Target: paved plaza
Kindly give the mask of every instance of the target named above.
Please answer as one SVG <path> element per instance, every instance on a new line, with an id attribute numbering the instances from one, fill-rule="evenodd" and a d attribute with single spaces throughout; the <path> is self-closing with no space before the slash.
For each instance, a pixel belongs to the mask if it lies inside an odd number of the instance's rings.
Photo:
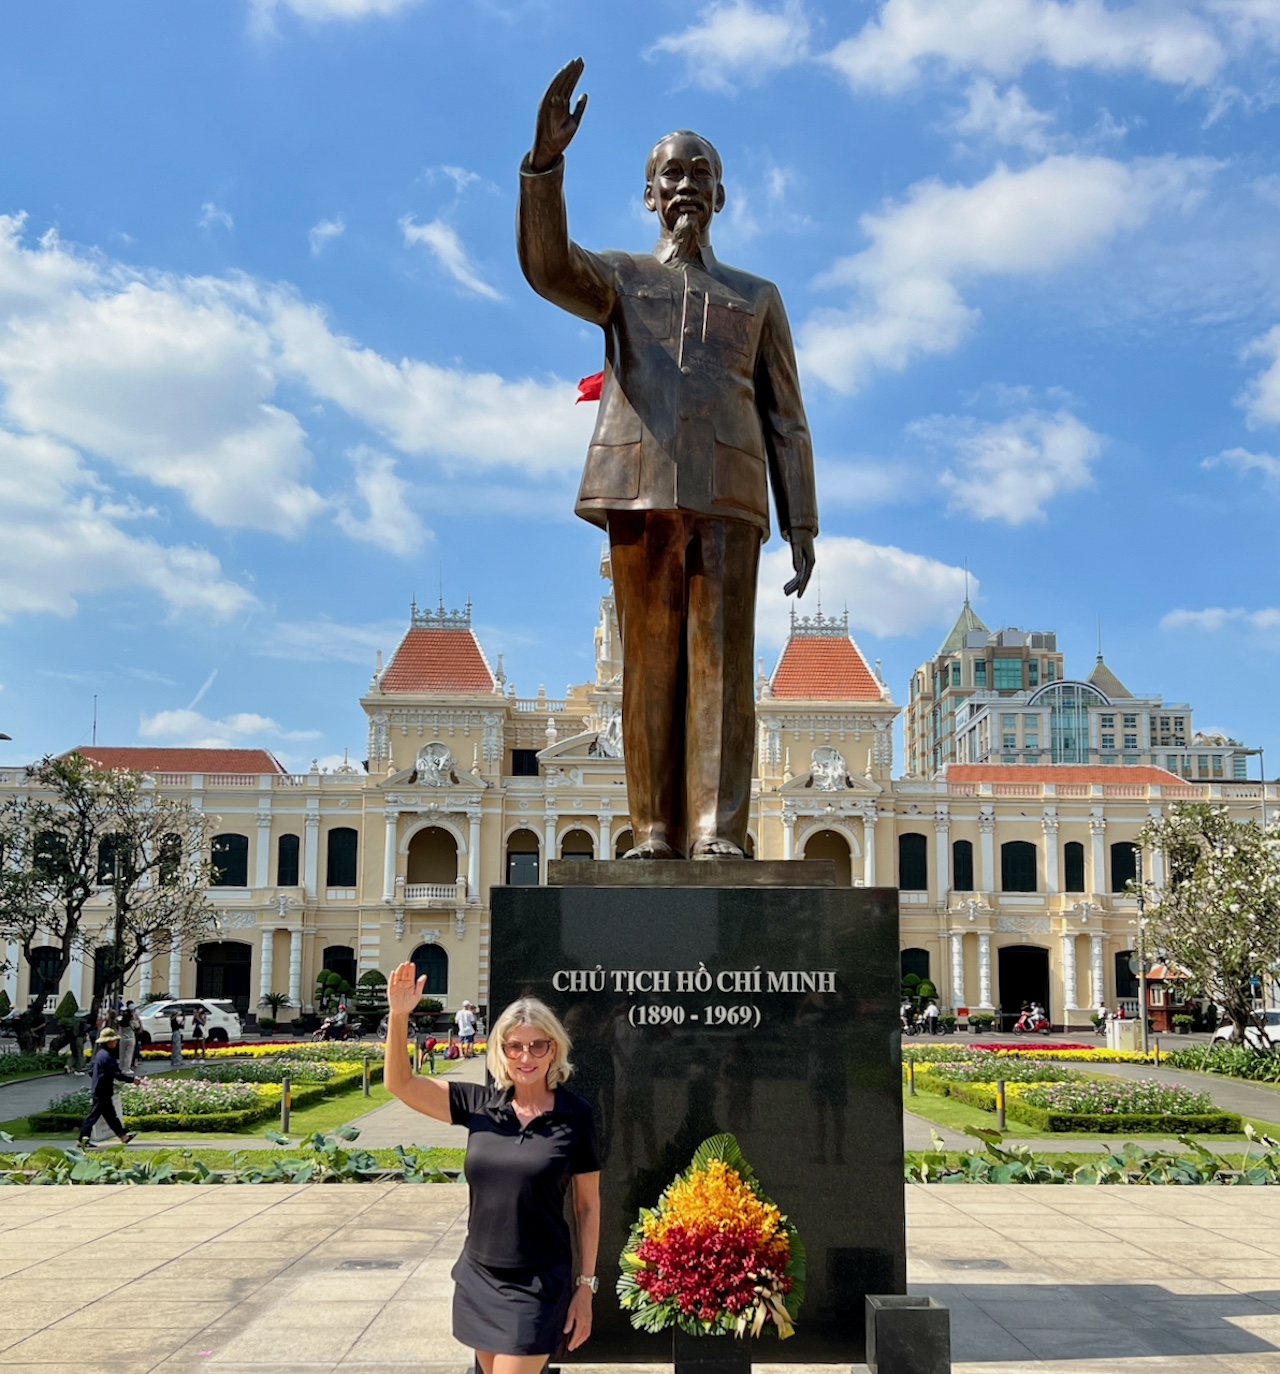
<path id="1" fill-rule="evenodd" d="M 449 1335 L 450 1270 L 465 1234 L 466 1188 L 460 1185 L 13 1188 L 0 1191 L 0 1368 L 7 1374 L 232 1374 L 236 1371 L 293 1374 L 463 1374 L 469 1356 Z M 1280 1374 L 1280 1190 L 959 1186 L 908 1188 L 911 1291 L 932 1294 L 952 1308 L 956 1374 Z"/>

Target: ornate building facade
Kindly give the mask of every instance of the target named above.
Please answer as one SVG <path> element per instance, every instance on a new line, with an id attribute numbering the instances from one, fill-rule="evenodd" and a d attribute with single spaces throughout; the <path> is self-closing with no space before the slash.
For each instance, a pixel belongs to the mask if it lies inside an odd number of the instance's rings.
<path id="1" fill-rule="evenodd" d="M 412 611 L 405 637 L 359 701 L 369 724 L 367 768 L 288 775 L 268 752 L 248 750 L 81 749 L 105 767 L 132 767 L 216 817 L 216 938 L 140 971 L 134 996 L 221 996 L 252 1012 L 267 992 L 284 992 L 300 1009 L 310 1007 L 318 972 L 330 967 L 349 979 L 412 959 L 450 1009 L 468 998 L 488 1002 L 490 892 L 497 883 L 544 883 L 548 857 L 614 858 L 631 845 L 620 730 L 620 643 L 612 597 L 605 595 L 595 636 L 596 678 L 561 697 L 521 697 L 487 658 L 465 610 Z M 1153 765 L 956 762 L 894 780 L 893 735 L 899 708 L 848 632 L 847 616 L 796 619 L 772 674 L 761 669 L 757 685 L 757 737 L 749 845 L 758 858 L 829 858 L 841 883 L 901 888 L 903 970 L 930 975 L 949 1009 L 987 1009 L 1039 996 L 1059 1025 L 1087 1025 L 1090 1008 L 1135 996 L 1129 965 L 1138 912 L 1124 886 L 1136 869 L 1135 837 L 1147 819 L 1176 799 L 1221 800 L 1245 817 L 1280 805 L 1276 786 L 1222 779 L 1190 780 Z M 47 987 L 9 951 L 5 985 L 13 1000 L 70 990 L 85 1004 L 92 992 L 93 951 L 110 916 L 105 898 L 90 907 L 88 950 L 57 988 Z M 1053 665 L 1052 683 L 1065 681 L 1056 647 L 1019 645 L 1024 694 L 1032 654 Z M 0 770 L 0 798 L 23 790 L 23 773 Z M 961 635 L 988 633 L 966 605 Z"/>

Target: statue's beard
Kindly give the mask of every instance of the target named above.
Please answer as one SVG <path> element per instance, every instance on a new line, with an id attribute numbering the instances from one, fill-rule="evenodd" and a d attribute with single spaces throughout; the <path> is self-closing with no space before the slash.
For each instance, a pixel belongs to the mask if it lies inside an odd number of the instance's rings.
<path id="1" fill-rule="evenodd" d="M 691 258 L 698 256 L 700 247 L 700 227 L 698 215 L 687 212 L 680 214 L 672 231 L 672 238 L 679 256 Z"/>

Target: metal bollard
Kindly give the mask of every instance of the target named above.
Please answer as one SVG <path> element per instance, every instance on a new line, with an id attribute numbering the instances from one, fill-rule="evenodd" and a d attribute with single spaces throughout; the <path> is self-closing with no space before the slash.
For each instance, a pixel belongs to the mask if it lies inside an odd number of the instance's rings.
<path id="1" fill-rule="evenodd" d="M 363 1094 L 366 1098 L 370 1096 L 370 1057 L 366 1054 L 363 1059 L 362 1090 Z"/>
<path id="2" fill-rule="evenodd" d="M 908 1096 L 917 1096 L 915 1080 L 915 1066 L 914 1061 L 909 1060 L 907 1064 L 907 1072 Z"/>
<path id="3" fill-rule="evenodd" d="M 287 1134 L 290 1127 L 291 1097 L 291 1076 L 285 1073 L 282 1077 L 281 1117 L 281 1134 Z"/>
<path id="4" fill-rule="evenodd" d="M 998 1130 L 1003 1131 L 1006 1127 L 1006 1086 L 1004 1080 L 997 1080 L 996 1087 L 996 1124 Z"/>

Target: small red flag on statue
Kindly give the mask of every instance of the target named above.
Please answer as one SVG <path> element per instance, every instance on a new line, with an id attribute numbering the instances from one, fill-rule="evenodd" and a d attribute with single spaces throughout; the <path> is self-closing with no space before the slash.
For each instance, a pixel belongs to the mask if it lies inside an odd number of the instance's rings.
<path id="1" fill-rule="evenodd" d="M 600 400 L 602 392 L 603 372 L 599 372 L 580 380 L 578 384 L 578 395 L 574 404 Z"/>

